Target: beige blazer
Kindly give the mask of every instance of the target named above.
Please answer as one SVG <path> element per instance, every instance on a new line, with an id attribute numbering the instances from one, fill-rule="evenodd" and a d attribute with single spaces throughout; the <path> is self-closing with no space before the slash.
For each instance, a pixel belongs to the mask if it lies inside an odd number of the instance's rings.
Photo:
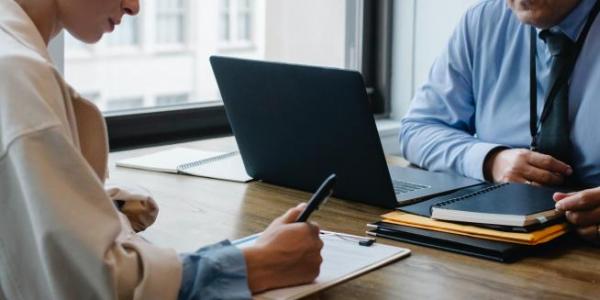
<path id="1" fill-rule="evenodd" d="M 157 209 L 151 198 L 116 187 L 105 189 L 104 181 L 107 176 L 107 156 L 108 150 L 105 124 L 102 115 L 94 105 L 78 96 L 65 82 L 52 64 L 41 36 L 31 20 L 14 0 L 0 0 L 0 298 L 23 299 L 176 299 L 181 279 L 181 263 L 173 250 L 161 249 L 146 242 L 135 234 L 153 222 L 156 217 Z M 125 200 L 124 213 L 118 211 L 113 204 L 114 199 Z"/>

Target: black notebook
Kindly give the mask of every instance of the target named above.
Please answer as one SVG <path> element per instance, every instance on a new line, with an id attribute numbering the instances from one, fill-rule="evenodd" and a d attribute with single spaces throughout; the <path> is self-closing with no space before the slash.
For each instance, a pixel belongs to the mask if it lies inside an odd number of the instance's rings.
<path id="1" fill-rule="evenodd" d="M 439 220 L 508 226 L 524 227 L 539 224 L 545 224 L 561 217 L 562 213 L 555 210 L 555 203 L 552 196 L 558 189 L 546 187 L 539 187 L 522 184 L 504 183 L 506 184 L 490 184 L 444 201 L 436 203 L 431 206 L 431 218 Z"/>

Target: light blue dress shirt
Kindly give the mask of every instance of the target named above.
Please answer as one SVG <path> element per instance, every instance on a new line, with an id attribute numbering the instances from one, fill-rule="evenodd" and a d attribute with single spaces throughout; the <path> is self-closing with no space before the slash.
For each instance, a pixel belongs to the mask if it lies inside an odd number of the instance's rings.
<path id="1" fill-rule="evenodd" d="M 248 286 L 247 279 L 247 272 L 245 260 L 241 250 L 234 246 L 228 240 L 223 242 L 208 246 L 201 249 L 194 253 L 180 255 L 183 267 L 182 281 L 178 300 L 206 299 L 251 299 L 251 293 Z"/>
<path id="2" fill-rule="evenodd" d="M 483 163 L 488 153 L 497 147 L 528 148 L 531 140 L 529 123 L 530 119 L 529 78 L 530 26 L 521 23 L 512 12 L 504 0 L 486 0 L 477 4 L 467 11 L 451 38 L 447 47 L 434 63 L 426 82 L 416 93 L 408 113 L 402 121 L 400 140 L 402 155 L 413 163 L 433 171 L 451 171 L 474 178 L 483 179 Z M 574 179 L 580 183 L 600 187 L 600 15 L 592 26 L 571 78 L 569 97 L 572 150 Z M 576 41 L 596 0 L 582 0 L 574 10 L 558 25 L 550 29 L 562 32 Z M 542 111 L 545 93 L 549 85 L 547 81 L 552 60 L 546 45 L 538 36 L 537 42 L 538 116 Z"/>

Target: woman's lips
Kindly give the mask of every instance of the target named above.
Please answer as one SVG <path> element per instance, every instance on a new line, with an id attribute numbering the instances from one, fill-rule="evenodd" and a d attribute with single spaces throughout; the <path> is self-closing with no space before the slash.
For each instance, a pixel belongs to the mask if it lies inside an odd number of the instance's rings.
<path id="1" fill-rule="evenodd" d="M 114 31 L 116 24 L 111 18 L 108 19 L 109 27 L 109 32 L 110 32 Z"/>

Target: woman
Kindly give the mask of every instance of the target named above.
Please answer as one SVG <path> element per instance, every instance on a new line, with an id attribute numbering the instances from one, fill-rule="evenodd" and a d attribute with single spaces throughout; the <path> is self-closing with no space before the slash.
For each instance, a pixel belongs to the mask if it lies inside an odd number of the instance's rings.
<path id="1" fill-rule="evenodd" d="M 66 83 L 50 62 L 47 47 L 49 41 L 64 29 L 80 40 L 90 43 L 98 41 L 104 33 L 112 31 L 125 14 L 134 16 L 139 10 L 139 0 L 0 0 L 0 299 L 154 299 L 195 298 L 249 298 L 253 293 L 273 288 L 309 282 L 318 276 L 322 243 L 318 236 L 318 228 L 314 225 L 292 223 L 304 206 L 300 205 L 276 220 L 267 228 L 255 245 L 242 251 L 230 245 L 227 241 L 204 248 L 195 253 L 178 255 L 171 249 L 161 249 L 146 242 L 135 234 L 152 223 L 156 216 L 156 206 L 151 198 L 141 193 L 117 187 L 106 189 L 104 183 L 107 176 L 107 142 L 105 125 L 101 114 L 94 105 L 78 96 Z"/>

